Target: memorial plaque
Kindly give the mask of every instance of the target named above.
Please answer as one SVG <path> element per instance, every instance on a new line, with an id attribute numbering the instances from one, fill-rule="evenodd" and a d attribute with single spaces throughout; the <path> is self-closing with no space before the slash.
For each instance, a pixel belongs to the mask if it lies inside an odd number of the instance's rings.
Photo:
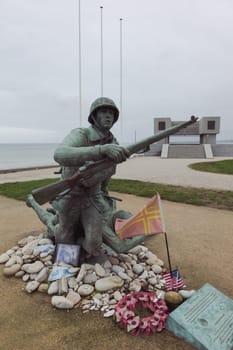
<path id="1" fill-rule="evenodd" d="M 203 350 L 233 350 L 233 300 L 226 296 L 211 285 L 207 283 L 190 298 L 172 312 L 170 314 L 166 325 L 166 329 L 188 342 L 198 349 Z"/>

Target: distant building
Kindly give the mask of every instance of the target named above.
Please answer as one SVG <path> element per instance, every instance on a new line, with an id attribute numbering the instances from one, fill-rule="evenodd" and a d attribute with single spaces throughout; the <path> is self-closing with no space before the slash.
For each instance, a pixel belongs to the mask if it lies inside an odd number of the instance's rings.
<path id="1" fill-rule="evenodd" d="M 174 136 L 184 136 L 184 142 L 180 143 L 170 142 L 170 138 L 169 136 L 150 146 L 150 150 L 144 155 L 153 155 L 160 156 L 163 158 L 212 158 L 216 156 L 229 156 L 233 157 L 233 144 L 217 144 L 216 137 L 220 132 L 220 127 L 221 117 L 216 116 L 214 117 L 203 117 L 195 123 L 190 125 L 187 127 L 178 131 Z M 173 121 L 168 117 L 158 117 L 154 119 L 154 132 L 155 134 L 185 121 Z M 197 145 L 186 141 L 185 136 L 199 136 L 199 141 Z"/>

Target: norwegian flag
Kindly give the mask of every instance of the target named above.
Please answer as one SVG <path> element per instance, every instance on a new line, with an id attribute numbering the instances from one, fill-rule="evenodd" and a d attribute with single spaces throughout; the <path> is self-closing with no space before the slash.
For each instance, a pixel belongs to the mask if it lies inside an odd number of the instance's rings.
<path id="1" fill-rule="evenodd" d="M 184 283 L 178 270 L 177 269 L 170 272 L 167 272 L 163 274 L 163 278 L 165 279 L 165 283 L 166 291 L 178 290 L 184 287 Z"/>

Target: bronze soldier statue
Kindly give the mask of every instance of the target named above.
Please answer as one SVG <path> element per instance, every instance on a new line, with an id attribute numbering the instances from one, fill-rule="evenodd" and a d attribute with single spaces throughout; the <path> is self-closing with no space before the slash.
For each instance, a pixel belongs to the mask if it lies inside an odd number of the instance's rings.
<path id="1" fill-rule="evenodd" d="M 87 128 L 79 128 L 72 130 L 55 151 L 54 159 L 62 166 L 62 179 L 72 176 L 77 170 L 87 162 L 100 160 L 106 158 L 113 161 L 115 165 L 111 165 L 106 169 L 96 173 L 90 177 L 84 178 L 66 195 L 62 198 L 54 201 L 53 206 L 57 210 L 59 217 L 59 224 L 56 230 L 56 242 L 74 243 L 81 240 L 82 247 L 91 255 L 97 255 L 100 251 L 103 240 L 116 251 L 123 251 L 129 249 L 144 239 L 140 237 L 121 242 L 114 232 L 113 223 L 113 214 L 115 210 L 115 203 L 108 195 L 108 183 L 110 178 L 116 171 L 116 164 L 126 160 L 129 155 L 127 149 L 119 145 L 116 139 L 110 130 L 119 117 L 119 111 L 114 102 L 110 98 L 102 97 L 97 99 L 92 103 L 88 120 L 91 125 Z M 79 237 L 82 231 L 83 236 Z"/>
<path id="2" fill-rule="evenodd" d="M 147 147 L 151 144 L 195 122 L 197 118 L 193 117 L 187 122 L 179 124 L 127 147 L 120 146 L 110 130 L 119 117 L 119 110 L 113 101 L 106 97 L 99 97 L 91 105 L 88 120 L 91 125 L 87 128 L 76 128 L 69 133 L 55 151 L 54 158 L 61 166 L 61 181 L 35 190 L 28 197 L 27 204 L 33 208 L 41 220 L 48 227 L 48 235 L 58 243 L 65 243 L 80 244 L 89 255 L 96 256 L 100 254 L 102 245 L 104 243 L 118 253 L 125 252 L 143 241 L 145 236 L 141 235 L 128 239 L 120 240 L 114 229 L 114 222 L 117 217 L 122 219 L 130 217 L 131 213 L 123 211 L 116 212 L 115 200 L 108 195 L 108 184 L 110 177 L 116 172 L 116 164 L 124 161 L 132 154 Z M 44 209 L 39 205 L 48 201 L 52 204 L 52 208 Z"/>
<path id="3" fill-rule="evenodd" d="M 79 243 L 89 255 L 95 256 L 99 255 L 103 241 L 116 252 L 124 252 L 143 241 L 145 236 L 139 236 L 130 239 L 120 240 L 114 231 L 114 220 L 118 213 L 116 212 L 115 201 L 108 194 L 108 184 L 110 177 L 116 172 L 116 164 L 126 160 L 130 154 L 127 149 L 119 145 L 116 139 L 110 130 L 119 117 L 119 111 L 112 99 L 101 97 L 95 100 L 91 105 L 88 120 L 91 125 L 87 128 L 77 128 L 72 130 L 65 138 L 55 151 L 54 160 L 61 165 L 61 180 L 72 177 L 80 167 L 91 162 L 106 159 L 110 161 L 108 167 L 91 175 L 83 178 L 66 194 L 57 197 L 51 203 L 54 210 L 54 218 L 51 217 L 53 210 L 45 211 L 38 205 L 31 194 L 28 198 L 28 204 L 33 207 L 42 221 L 47 225 L 50 237 L 54 235 L 56 243 Z M 127 212 L 120 211 L 121 218 L 128 218 L 130 214 Z"/>

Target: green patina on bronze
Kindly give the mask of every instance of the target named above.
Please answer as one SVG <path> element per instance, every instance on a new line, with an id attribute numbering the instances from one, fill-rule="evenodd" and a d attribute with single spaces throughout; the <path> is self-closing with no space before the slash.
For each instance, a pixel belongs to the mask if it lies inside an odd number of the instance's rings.
<path id="1" fill-rule="evenodd" d="M 73 129 L 65 138 L 55 151 L 54 158 L 61 166 L 61 181 L 35 190 L 28 197 L 28 205 L 34 209 L 41 220 L 47 226 L 49 236 L 54 237 L 56 242 L 71 243 L 79 243 L 89 255 L 98 255 L 101 249 L 102 243 L 106 244 L 118 253 L 127 251 L 144 240 L 144 234 L 130 239 L 120 240 L 114 230 L 115 217 L 128 218 L 132 213 L 122 211 L 116 212 L 115 200 L 108 195 L 108 182 L 116 170 L 116 165 L 126 160 L 130 155 L 146 148 L 151 144 L 195 122 L 197 118 L 192 117 L 190 121 L 182 123 L 127 147 L 120 146 L 114 136 L 110 131 L 114 123 L 118 120 L 119 112 L 114 102 L 110 98 L 102 97 L 97 99 L 92 103 L 88 119 L 91 127 Z M 46 210 L 39 205 L 51 201 L 52 207 Z"/>

